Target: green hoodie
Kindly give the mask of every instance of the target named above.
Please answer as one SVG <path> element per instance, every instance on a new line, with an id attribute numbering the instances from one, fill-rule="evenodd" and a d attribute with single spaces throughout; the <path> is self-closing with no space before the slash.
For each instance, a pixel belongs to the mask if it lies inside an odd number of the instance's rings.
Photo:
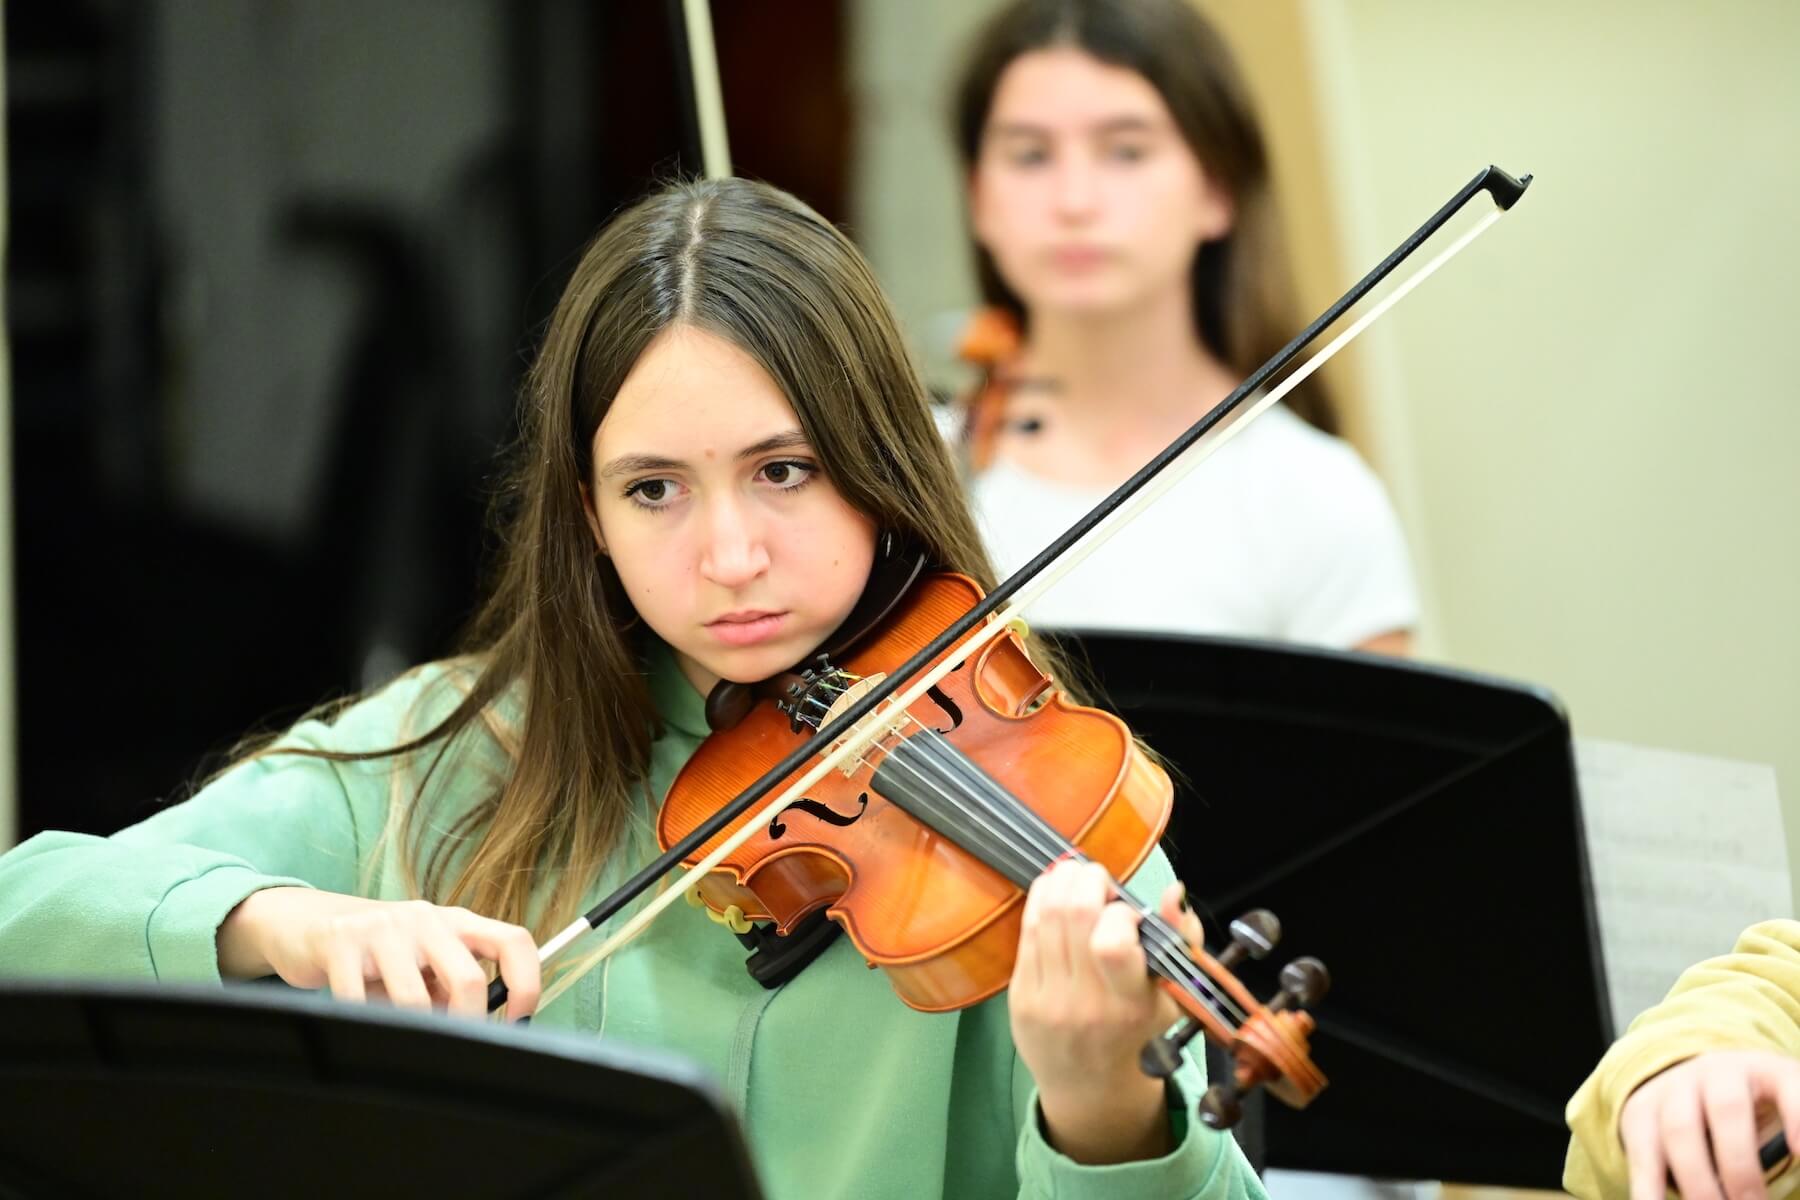
<path id="1" fill-rule="evenodd" d="M 826 1197 L 973 1198 L 1264 1198 L 1263 1188 L 1229 1137 L 1204 1128 L 1192 1111 L 1204 1081 L 1192 1061 L 1178 1075 L 1171 1116 L 1175 1149 L 1160 1159 L 1101 1167 L 1076 1165 L 1041 1136 L 1032 1081 L 1013 1049 L 1004 994 L 960 1013 L 927 1014 L 908 1009 L 843 937 L 783 988 L 767 991 L 746 973 L 742 944 L 700 910 L 679 904 L 544 1009 L 531 1027 L 580 1031 L 684 1054 L 714 1074 L 742 1117 L 761 1182 L 772 1200 Z M 411 770 L 390 760 L 347 764 L 277 755 L 238 765 L 193 797 L 107 839 L 48 831 L 0 857 L 0 971 L 10 975 L 217 982 L 216 930 L 237 903 L 260 888 L 295 884 L 384 899 L 408 899 L 393 846 L 378 844 L 392 797 L 412 802 Z M 455 668 L 433 663 L 325 722 L 305 721 L 283 737 L 286 743 L 347 751 L 389 747 L 448 711 L 460 694 Z M 662 651 L 649 680 L 664 729 L 653 749 L 650 794 L 660 797 L 706 733 L 701 699 Z M 426 823 L 439 830 L 491 789 L 508 761 L 492 735 L 460 745 L 435 778 Z M 589 891 L 590 903 L 609 892 L 654 854 L 647 810 Z M 1158 851 L 1132 881 L 1132 891 L 1152 903 L 1173 875 Z"/>

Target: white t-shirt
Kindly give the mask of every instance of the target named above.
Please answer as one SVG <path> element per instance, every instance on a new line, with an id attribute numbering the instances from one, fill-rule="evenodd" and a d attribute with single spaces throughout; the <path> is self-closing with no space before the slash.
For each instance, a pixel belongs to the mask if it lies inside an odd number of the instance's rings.
<path id="1" fill-rule="evenodd" d="M 1380 634 L 1417 626 L 1418 602 L 1402 530 L 1379 481 L 1351 447 L 1277 405 L 1240 431 L 1168 494 L 1024 613 L 1038 626 L 1228 635 L 1349 648 Z M 1000 459 L 972 482 L 977 517 L 1001 578 L 1022 566 L 1106 495 L 1108 490 L 1072 487 L 1048 481 Z"/>

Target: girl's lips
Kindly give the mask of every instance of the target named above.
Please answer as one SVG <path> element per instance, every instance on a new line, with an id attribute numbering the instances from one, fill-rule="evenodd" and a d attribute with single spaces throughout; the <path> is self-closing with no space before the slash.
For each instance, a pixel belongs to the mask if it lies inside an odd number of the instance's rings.
<path id="1" fill-rule="evenodd" d="M 1095 268 L 1107 260 L 1110 254 L 1104 248 L 1095 246 L 1066 246 L 1055 248 L 1051 253 L 1051 260 L 1059 269 L 1080 271 Z"/>
<path id="2" fill-rule="evenodd" d="M 785 624 L 787 613 L 770 613 L 749 617 L 733 617 L 723 618 L 707 624 L 705 628 L 724 644 L 732 646 L 746 646 L 755 644 L 777 636 Z"/>

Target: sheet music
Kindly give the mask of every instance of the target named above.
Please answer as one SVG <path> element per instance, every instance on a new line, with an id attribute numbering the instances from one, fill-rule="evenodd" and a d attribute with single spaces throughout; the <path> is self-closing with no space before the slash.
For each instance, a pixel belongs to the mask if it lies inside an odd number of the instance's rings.
<path id="1" fill-rule="evenodd" d="M 1575 751 L 1602 944 L 1616 1030 L 1621 1033 L 1635 1015 L 1661 1000 L 1682 970 L 1700 961 L 1729 952 L 1741 931 L 1758 921 L 1793 915 L 1786 844 L 1773 767 L 1584 738 L 1576 740 Z"/>

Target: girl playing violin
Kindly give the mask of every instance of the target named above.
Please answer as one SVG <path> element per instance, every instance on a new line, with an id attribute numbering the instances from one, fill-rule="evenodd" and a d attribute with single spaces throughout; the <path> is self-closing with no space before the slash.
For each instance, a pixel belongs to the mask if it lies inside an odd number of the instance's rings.
<path id="1" fill-rule="evenodd" d="M 1234 388 L 1296 332 L 1262 134 L 1231 54 L 1190 0 L 1018 0 L 998 12 L 974 42 L 956 92 L 954 132 L 968 182 L 968 206 L 987 311 L 972 329 L 963 351 L 992 370 L 966 415 L 966 445 L 981 528 L 1003 573 L 1024 563 Z M 1379 482 L 1347 444 L 1330 435 L 1330 403 L 1315 380 L 1290 399 L 1303 417 L 1280 406 L 1242 432 L 1143 521 L 1094 556 L 1029 614 L 1040 625 L 1240 635 L 1405 653 L 1418 614 L 1403 535 Z"/>
<path id="2" fill-rule="evenodd" d="M 718 681 L 756 682 L 800 663 L 851 613 L 879 557 L 901 543 L 988 586 L 993 575 L 889 309 L 865 263 L 845 238 L 788 194 L 731 179 L 669 187 L 616 218 L 587 250 L 558 305 L 524 392 L 524 434 L 502 521 L 498 570 L 463 656 L 418 667 L 379 691 L 313 715 L 218 776 L 194 797 L 108 839 L 45 832 L 0 858 L 0 960 L 13 972 L 196 981 L 270 976 L 346 999 L 480 1016 L 491 971 L 509 986 L 508 1017 L 679 1051 L 711 1068 L 738 1105 L 771 1197 L 1259 1197 L 1265 1194 L 1230 1140 L 1196 1119 L 1201 1072 L 1189 1061 L 1168 1085 L 1141 1073 L 1138 1052 L 1174 1015 L 1149 980 L 1133 914 L 1095 867 L 1065 861 L 1030 886 L 1009 992 L 956 1014 L 925 1014 L 905 1007 L 844 938 L 774 991 L 748 976 L 740 943 L 703 911 L 679 904 L 595 970 L 540 973 L 535 946 L 653 857 L 656 804 L 708 731 L 703 699 Z M 1155 852 L 1132 884 L 1197 939 L 1166 861 Z"/>

